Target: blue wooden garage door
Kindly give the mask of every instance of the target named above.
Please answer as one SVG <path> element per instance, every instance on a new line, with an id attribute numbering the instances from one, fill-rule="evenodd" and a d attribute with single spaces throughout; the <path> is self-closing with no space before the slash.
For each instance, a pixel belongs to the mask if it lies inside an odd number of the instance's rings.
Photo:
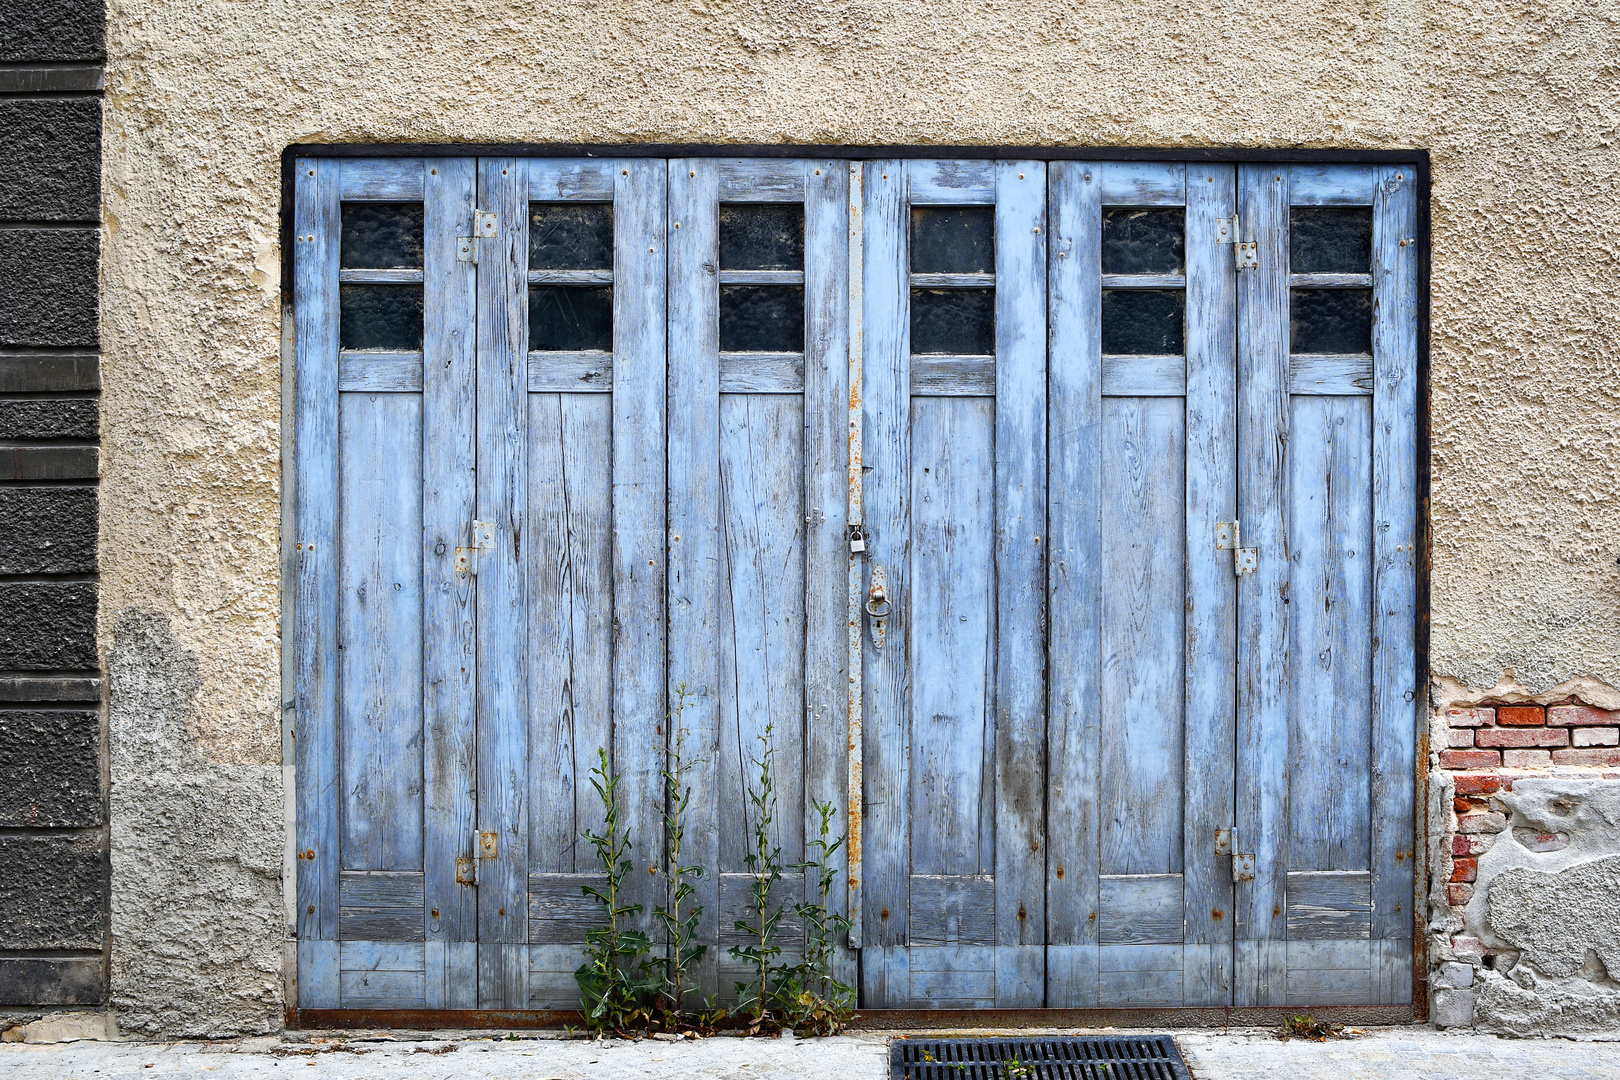
<path id="1" fill-rule="evenodd" d="M 601 819 L 587 776 L 600 747 L 619 770 L 638 870 L 662 867 L 660 779 L 673 689 L 686 685 L 703 921 L 703 992 L 727 993 L 736 975 L 725 951 L 746 890 L 744 791 L 753 749 L 768 731 L 779 769 L 776 840 L 796 859 L 817 801 L 864 826 L 845 875 L 856 926 L 838 961 L 867 1008 L 1403 1003 L 1410 999 L 1416 496 L 1416 194 L 1411 168 L 1057 162 L 485 159 L 300 160 L 296 171 L 293 570 L 289 583 L 296 697 L 299 1004 L 305 1008 L 570 1008 L 597 869 L 580 833 Z M 658 875 L 636 873 L 631 900 L 658 903 Z"/>

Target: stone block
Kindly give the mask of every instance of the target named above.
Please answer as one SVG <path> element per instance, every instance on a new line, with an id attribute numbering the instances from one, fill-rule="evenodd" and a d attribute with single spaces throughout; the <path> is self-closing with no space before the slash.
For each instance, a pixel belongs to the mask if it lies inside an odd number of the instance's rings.
<path id="1" fill-rule="evenodd" d="M 100 783 L 99 714 L 88 710 L 4 710 L 0 712 L 0 826 L 37 828 L 92 827 L 103 820 Z"/>
<path id="2" fill-rule="evenodd" d="M 0 948 L 37 950 L 56 949 L 102 949 L 106 923 L 104 898 L 107 876 L 107 859 L 98 837 L 94 833 L 64 836 L 0 836 Z"/>
<path id="3" fill-rule="evenodd" d="M 100 958 L 60 959 L 26 958 L 0 958 L 0 1006 L 79 1005 L 101 1004 L 105 996 L 105 975 L 103 962 Z"/>
<path id="4" fill-rule="evenodd" d="M 0 400 L 0 439 L 10 440 L 29 439 L 68 439 L 93 440 L 98 437 L 99 417 L 98 401 L 91 398 L 68 398 L 64 399 L 22 399 Z"/>
<path id="5" fill-rule="evenodd" d="M 1438 989 L 1434 991 L 1430 1017 L 1432 1022 L 1439 1028 L 1456 1028 L 1471 1027 L 1474 1021 L 1475 999 L 1475 992 L 1471 990 L 1457 989 Z"/>
<path id="6" fill-rule="evenodd" d="M 1503 814 L 1486 812 L 1465 815 L 1458 819 L 1457 832 L 1466 834 L 1487 833 L 1499 833 L 1507 827 L 1507 819 Z"/>
<path id="7" fill-rule="evenodd" d="M 0 574 L 93 574 L 97 568 L 97 520 L 98 498 L 95 487 L 0 487 Z"/>
<path id="8" fill-rule="evenodd" d="M 1572 738 L 1573 746 L 1578 748 L 1587 747 L 1615 746 L 1620 745 L 1620 729 L 1612 728 L 1595 728 L 1572 728 Z"/>
<path id="9" fill-rule="evenodd" d="M 0 292 L 0 346 L 94 347 L 98 342 L 98 229 L 89 227 L 82 229 L 0 229 L 0 280 L 7 284 Z"/>
<path id="10" fill-rule="evenodd" d="M 95 629 L 97 598 L 95 584 L 86 582 L 0 582 L 0 670 L 23 671 L 48 670 L 89 670 L 97 668 Z"/>
<path id="11" fill-rule="evenodd" d="M 0 100 L 0 221 L 66 221 L 95 222 L 100 219 L 99 188 L 101 152 L 101 100 L 89 97 Z"/>
<path id="12" fill-rule="evenodd" d="M 1450 961 L 1442 963 L 1435 977 L 1435 987 L 1447 989 L 1466 989 L 1473 984 L 1475 973 L 1473 966 L 1468 963 Z"/>
<path id="13" fill-rule="evenodd" d="M 4 19 L 0 23 L 0 62 L 29 62 L 96 61 L 104 58 L 105 0 L 54 0 L 48 3 L 23 1 L 5 4 Z"/>

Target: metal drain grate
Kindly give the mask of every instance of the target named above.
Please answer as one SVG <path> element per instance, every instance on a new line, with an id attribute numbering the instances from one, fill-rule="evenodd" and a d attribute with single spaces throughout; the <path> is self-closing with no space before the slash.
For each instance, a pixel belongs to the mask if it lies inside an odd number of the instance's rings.
<path id="1" fill-rule="evenodd" d="M 891 1080 L 1193 1080 L 1172 1038 L 1164 1035 L 1027 1038 L 898 1039 L 891 1046 Z"/>

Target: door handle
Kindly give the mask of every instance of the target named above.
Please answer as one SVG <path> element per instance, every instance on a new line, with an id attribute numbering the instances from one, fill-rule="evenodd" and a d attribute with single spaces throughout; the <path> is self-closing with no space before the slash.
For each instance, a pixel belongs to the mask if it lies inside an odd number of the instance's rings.
<path id="1" fill-rule="evenodd" d="M 892 613 L 893 605 L 887 594 L 886 569 L 880 564 L 872 566 L 870 590 L 864 609 L 868 617 L 870 634 L 875 648 L 881 651 L 884 645 L 886 622 Z"/>

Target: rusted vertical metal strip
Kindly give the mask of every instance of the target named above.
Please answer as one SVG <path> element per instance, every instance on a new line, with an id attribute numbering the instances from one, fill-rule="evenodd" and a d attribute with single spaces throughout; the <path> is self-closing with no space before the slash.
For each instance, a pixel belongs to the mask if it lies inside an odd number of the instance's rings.
<path id="1" fill-rule="evenodd" d="M 863 803 L 862 750 L 862 557 L 852 539 L 864 532 L 862 480 L 863 244 L 863 167 L 860 161 L 850 161 L 849 246 L 849 335 L 848 376 L 849 398 L 847 520 L 852 541 L 848 564 L 847 615 L 848 681 L 848 879 L 849 945 L 854 950 L 862 946 L 861 876 Z"/>

